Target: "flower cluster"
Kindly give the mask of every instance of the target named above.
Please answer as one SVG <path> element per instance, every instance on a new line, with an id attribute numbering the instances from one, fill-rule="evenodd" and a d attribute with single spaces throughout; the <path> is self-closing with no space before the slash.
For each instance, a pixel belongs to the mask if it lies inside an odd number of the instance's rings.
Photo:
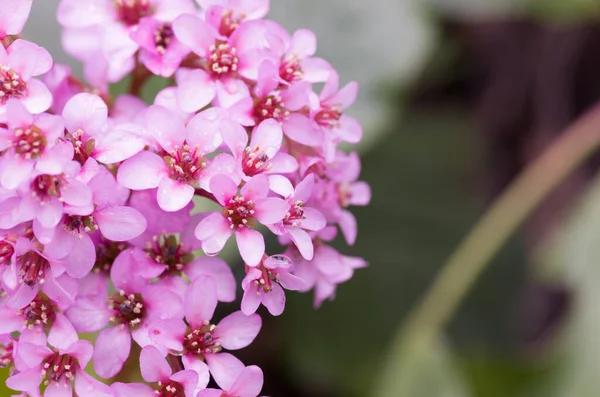
<path id="1" fill-rule="evenodd" d="M 262 320 L 256 312 L 261 304 L 275 317 L 284 311 L 286 290 L 315 291 L 315 306 L 334 296 L 337 284 L 347 281 L 366 261 L 341 254 L 329 245 L 339 228 L 348 245 L 356 242 L 357 222 L 347 207 L 369 204 L 370 186 L 359 180 L 359 155 L 338 150 L 339 143 L 358 143 L 363 132 L 356 120 L 343 113 L 358 95 L 356 82 L 340 88 L 338 74 L 326 61 L 316 56 L 315 34 L 301 29 L 291 35 L 275 22 L 266 19 L 269 0 L 61 0 L 57 16 L 64 29 L 62 39 L 65 50 L 84 63 L 85 81 L 75 77 L 67 66 L 54 64 L 47 50 L 20 37 L 33 0 L 0 0 L 0 366 L 11 368 L 6 386 L 29 397 L 103 396 L 258 397 L 264 377 L 259 367 L 244 364 L 230 352 L 248 346 L 261 330 Z M 102 382 L 85 372 L 89 362 L 99 377 L 109 379 L 120 373 L 127 359 L 138 365 L 145 383 Z M 216 256 L 233 236 L 244 264 L 245 277 L 237 282 L 229 265 Z M 140 90 L 153 75 L 171 82 L 148 105 L 139 98 Z M 218 302 L 235 302 L 239 284 L 243 290 L 240 309 L 222 318 L 214 318 Z M 273 233 L 285 248 L 280 252 L 267 252 L 262 232 Z M 114 98 L 107 88 L 127 76 L 131 92 Z M 198 200 L 210 202 L 215 211 L 192 211 Z M 79 333 L 98 333 L 94 343 L 79 338 Z M 141 347 L 140 357 L 130 357 L 133 342 Z"/>

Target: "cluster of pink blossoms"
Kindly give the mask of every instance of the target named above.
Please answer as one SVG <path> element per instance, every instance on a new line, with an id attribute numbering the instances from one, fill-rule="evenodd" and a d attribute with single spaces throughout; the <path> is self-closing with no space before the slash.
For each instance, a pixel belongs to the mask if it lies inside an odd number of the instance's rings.
<path id="1" fill-rule="evenodd" d="M 348 280 L 355 269 L 367 265 L 362 259 L 342 255 L 329 245 L 339 228 L 348 245 L 356 242 L 357 224 L 348 206 L 369 204 L 370 186 L 358 180 L 361 165 L 357 154 L 338 150 L 339 143 L 357 143 L 363 134 L 359 123 L 342 112 L 356 99 L 357 83 L 340 87 L 337 72 L 324 60 L 314 56 L 317 42 L 313 33 L 302 29 L 291 35 L 275 22 L 263 19 L 269 9 L 269 0 L 61 0 L 58 12 L 64 48 L 84 64 L 85 82 L 72 75 L 68 66 L 54 64 L 47 50 L 19 37 L 33 0 L 0 0 L 0 355 L 0 366 L 11 368 L 6 385 L 23 396 L 80 397 L 142 397 L 146 396 L 257 397 L 263 386 L 263 372 L 255 365 L 246 365 L 229 352 L 248 346 L 260 332 L 262 321 L 256 312 L 261 304 L 275 317 L 284 311 L 285 290 L 315 291 L 315 306 L 334 296 L 337 285 Z M 216 256 L 233 236 L 245 265 L 245 279 L 236 281 L 230 267 Z M 119 374 L 128 358 L 138 365 L 145 383 L 102 382 L 84 371 L 90 362 L 98 376 L 107 380 Z M 137 96 L 141 88 L 153 74 L 172 82 L 148 105 Z M 223 318 L 213 318 L 218 302 L 235 302 L 239 283 L 243 292 L 240 309 Z M 131 92 L 113 99 L 107 87 L 129 75 Z M 273 233 L 285 248 L 282 253 L 266 252 L 262 231 Z M 194 197 L 213 202 L 214 212 L 193 213 Z M 94 343 L 79 338 L 79 333 L 98 332 Z M 142 348 L 139 357 L 130 358 L 133 341 Z"/>

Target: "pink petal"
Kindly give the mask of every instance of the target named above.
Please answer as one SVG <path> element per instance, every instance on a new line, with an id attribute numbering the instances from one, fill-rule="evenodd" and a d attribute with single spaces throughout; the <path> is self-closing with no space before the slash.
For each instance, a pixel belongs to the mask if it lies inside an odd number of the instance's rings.
<path id="1" fill-rule="evenodd" d="M 313 83 L 319 83 L 327 81 L 327 80 L 334 69 L 328 62 L 323 59 L 314 57 L 312 58 L 305 59 L 301 62 L 301 66 L 303 71 L 303 80 Z"/>
<path id="2" fill-rule="evenodd" d="M 284 123 L 283 128 L 284 134 L 294 141 L 307 146 L 320 146 L 322 143 L 322 138 L 320 132 L 314 129 L 309 119 L 305 116 L 293 112 Z"/>
<path id="3" fill-rule="evenodd" d="M 221 121 L 221 131 L 224 141 L 227 145 L 231 151 L 233 155 L 237 158 L 241 157 L 245 148 L 246 148 L 248 140 L 248 135 L 245 129 L 239 124 L 229 119 L 225 119 Z"/>
<path id="4" fill-rule="evenodd" d="M 211 373 L 216 383 L 224 390 L 229 390 L 234 383 L 238 376 L 245 368 L 243 363 L 239 359 L 228 353 L 219 353 L 217 354 L 207 354 L 205 358 Z"/>
<path id="5" fill-rule="evenodd" d="M 110 133 L 102 136 L 102 139 L 97 140 L 95 153 L 94 155 L 97 160 L 105 164 L 111 164 L 123 161 L 142 151 L 146 144 L 145 140 L 141 137 L 135 135 L 129 131 L 127 131 L 125 126 L 121 126 Z"/>
<path id="6" fill-rule="evenodd" d="M 185 128 L 184 119 L 182 114 L 158 105 L 152 105 L 145 111 L 145 124 L 148 134 L 154 138 L 161 146 L 165 151 L 169 152 L 173 150 L 175 145 L 180 145 L 184 138 Z"/>
<path id="7" fill-rule="evenodd" d="M 34 396 L 39 395 L 40 373 L 40 368 L 32 368 L 34 369 L 27 370 L 14 375 L 8 378 L 5 383 L 8 388 L 15 390 L 27 392 L 30 395 Z"/>
<path id="8" fill-rule="evenodd" d="M 160 181 L 168 172 L 168 168 L 162 158 L 151 152 L 147 151 L 143 151 L 128 159 L 120 166 L 117 176 L 118 182 L 125 187 L 134 190 L 143 190 L 158 187 Z"/>
<path id="9" fill-rule="evenodd" d="M 108 109 L 104 101 L 96 95 L 85 93 L 80 93 L 71 98 L 65 105 L 62 114 L 65 121 L 65 126 L 69 132 L 74 133 L 79 129 L 88 136 L 94 136 L 103 132 L 107 125 Z"/>
<path id="10" fill-rule="evenodd" d="M 73 326 L 67 318 L 62 314 L 58 313 L 48 335 L 48 343 L 52 346 L 61 350 L 63 350 L 67 348 L 73 344 L 78 341 L 78 336 Z"/>
<path id="11" fill-rule="evenodd" d="M 96 257 L 96 251 L 93 243 L 87 233 L 82 233 L 80 239 L 75 238 L 75 240 L 68 255 L 64 260 L 66 267 L 66 271 L 71 277 L 78 278 L 86 276 L 91 270 L 94 264 Z"/>
<path id="12" fill-rule="evenodd" d="M 298 227 L 288 227 L 286 228 L 292 240 L 300 252 L 303 258 L 307 260 L 312 260 L 314 253 L 314 249 L 311 237 L 307 232 Z"/>
<path id="13" fill-rule="evenodd" d="M 94 332 L 103 328 L 108 322 L 111 315 L 107 308 L 106 302 L 102 301 L 99 303 L 85 299 L 77 299 L 74 305 L 69 308 L 65 314 L 71 321 L 75 328 L 79 332 Z"/>
<path id="14" fill-rule="evenodd" d="M 219 322 L 213 336 L 218 337 L 220 345 L 224 348 L 230 350 L 234 350 L 243 348 L 249 345 L 257 337 L 262 325 L 262 321 L 259 315 L 253 314 L 248 316 L 240 311 L 238 311 L 229 315 Z"/>
<path id="15" fill-rule="evenodd" d="M 164 357 L 156 347 L 152 346 L 147 346 L 142 349 L 140 356 L 140 368 L 143 379 L 148 382 L 166 381 L 172 373 L 172 370 Z"/>
<path id="16" fill-rule="evenodd" d="M 283 288 L 288 290 L 299 291 L 304 291 L 307 287 L 307 283 L 301 278 L 286 272 L 279 273 L 279 282 Z"/>
<path id="17" fill-rule="evenodd" d="M 0 334 L 9 334 L 20 329 L 22 324 L 22 317 L 17 314 L 17 310 L 11 308 L 3 307 L 0 310 Z"/>
<path id="18" fill-rule="evenodd" d="M 248 266 L 257 266 L 260 262 L 265 251 L 265 244 L 264 239 L 261 233 L 257 231 L 249 229 L 239 230 L 235 232 L 238 247 L 242 258 Z"/>
<path id="19" fill-rule="evenodd" d="M 65 27 L 83 27 L 97 25 L 106 21 L 110 16 L 110 9 L 106 6 L 106 2 L 96 0 L 83 3 L 79 0 L 64 0 L 59 3 L 59 7 L 57 15 L 59 23 Z"/>
<path id="20" fill-rule="evenodd" d="M 20 33 L 30 13 L 33 0 L 4 0 L 2 6 L 0 9 L 0 36 L 11 35 L 15 35 Z"/>
<path id="21" fill-rule="evenodd" d="M 257 220 L 263 224 L 268 225 L 281 221 L 289 210 L 290 206 L 285 200 L 273 197 L 256 200 L 254 208 L 255 213 L 254 215 Z"/>
<path id="22" fill-rule="evenodd" d="M 197 69 L 191 70 L 185 69 L 181 69 L 176 73 L 178 84 L 176 94 L 177 102 L 182 110 L 189 113 L 196 112 L 206 106 L 215 98 L 216 92 L 216 86 L 211 76 L 203 70 Z"/>
<path id="23" fill-rule="evenodd" d="M 126 384 L 118 382 L 111 384 L 112 389 L 115 391 L 117 397 L 157 397 L 153 389 L 146 385 L 139 383 Z"/>
<path id="24" fill-rule="evenodd" d="M 355 82 L 350 82 L 340 90 L 333 96 L 327 100 L 327 103 L 330 103 L 338 105 L 343 109 L 347 108 L 353 103 L 354 103 L 358 94 L 358 84 Z"/>
<path id="25" fill-rule="evenodd" d="M 350 195 L 351 193 L 350 202 L 351 205 L 360 206 L 364 206 L 368 205 L 371 199 L 371 190 L 369 185 L 366 182 L 360 181 L 353 183 L 350 187 Z"/>
<path id="26" fill-rule="evenodd" d="M 72 179 L 68 185 L 61 188 L 61 196 L 65 203 L 74 206 L 84 206 L 89 204 L 92 200 L 92 190 L 87 185 L 82 182 L 78 180 Z"/>
<path id="27" fill-rule="evenodd" d="M 18 347 L 17 353 L 20 359 L 29 367 L 35 367 L 42 363 L 46 358 L 52 355 L 53 351 L 45 346 L 35 344 L 27 342 L 20 341 Z"/>
<path id="28" fill-rule="evenodd" d="M 182 370 L 170 376 L 170 380 L 180 383 L 184 388 L 184 392 L 186 397 L 194 397 L 194 392 L 198 384 L 199 380 L 199 375 L 193 370 Z"/>
<path id="29" fill-rule="evenodd" d="M 220 147 L 223 142 L 223 139 L 219 130 L 215 126 L 216 122 L 206 117 L 206 112 L 202 112 L 193 117 L 188 123 L 186 130 L 186 141 L 192 146 L 197 147 L 201 154 L 210 154 Z"/>
<path id="30" fill-rule="evenodd" d="M 278 173 L 282 173 L 282 174 L 295 172 L 298 168 L 298 163 L 295 157 L 283 152 L 278 152 L 270 161 L 271 169 L 265 172 L 269 174 Z"/>
<path id="31" fill-rule="evenodd" d="M 195 356 L 188 354 L 182 356 L 182 362 L 185 369 L 189 369 L 195 371 L 198 375 L 198 388 L 204 388 L 208 385 L 210 378 L 209 370 L 207 364 L 206 364 Z"/>
<path id="32" fill-rule="evenodd" d="M 340 119 L 340 127 L 334 131 L 343 141 L 351 143 L 358 143 L 362 139 L 363 133 L 362 127 L 360 125 L 357 120 L 353 118 L 346 115 L 342 115 Z"/>
<path id="33" fill-rule="evenodd" d="M 63 214 L 63 207 L 61 203 L 57 200 L 51 200 L 38 207 L 37 219 L 43 227 L 48 228 L 54 228 L 61 221 Z M 90 200 L 91 198 L 91 191 L 90 193 Z"/>
<path id="34" fill-rule="evenodd" d="M 303 59 L 309 56 L 313 56 L 316 51 L 316 36 L 311 30 L 301 29 L 294 32 L 292 39 L 292 44 L 288 52 L 289 55 L 296 55 L 299 59 Z"/>
<path id="35" fill-rule="evenodd" d="M 107 385 L 95 379 L 88 374 L 80 370 L 75 377 L 75 390 L 78 396 L 95 397 L 115 397 L 115 395 L 111 388 Z M 69 390 L 69 396 L 72 394 Z"/>
<path id="36" fill-rule="evenodd" d="M 60 353 L 69 355 L 78 360 L 78 364 L 84 369 L 92 358 L 94 348 L 90 342 L 86 340 L 79 340 Z"/>
<path id="37" fill-rule="evenodd" d="M 186 15 L 182 15 L 173 22 L 173 29 L 177 39 L 190 48 L 195 53 L 201 57 L 207 56 L 209 47 L 214 44 L 215 37 L 210 27 L 201 19 L 194 15 L 188 14 Z"/>
<path id="38" fill-rule="evenodd" d="M 270 175 L 269 178 L 270 190 L 286 198 L 292 196 L 294 192 L 294 188 L 289 179 L 281 175 Z"/>
<path id="39" fill-rule="evenodd" d="M 253 131 L 250 146 L 253 148 L 257 146 L 264 150 L 269 158 L 273 158 L 280 149 L 283 137 L 283 132 L 280 123 L 273 119 L 267 119 L 260 123 L 258 127 Z"/>
<path id="40" fill-rule="evenodd" d="M 44 392 L 44 397 L 72 397 L 72 389 L 70 384 L 55 382 L 49 384 Z"/>
<path id="41" fill-rule="evenodd" d="M 43 292 L 56 303 L 60 307 L 67 307 L 73 304 L 77 291 L 78 285 L 77 281 L 66 274 L 63 274 L 59 277 L 60 283 L 50 274 L 46 276 L 45 281 L 42 287 Z"/>
<path id="42" fill-rule="evenodd" d="M 39 114 L 47 110 L 51 106 L 53 99 L 52 94 L 44 83 L 36 79 L 32 79 L 27 82 L 27 93 L 25 97 L 21 98 L 21 101 L 28 111 L 34 114 Z"/>
<path id="43" fill-rule="evenodd" d="M 8 124 L 11 128 L 22 127 L 27 127 L 33 124 L 33 116 L 18 99 L 9 99 L 6 103 L 6 113 L 8 120 Z"/>
<path id="44" fill-rule="evenodd" d="M 241 190 L 241 195 L 246 199 L 252 200 L 256 200 L 261 198 L 266 197 L 269 191 L 269 181 L 267 176 L 261 174 L 255 176 L 248 180 Z"/>
<path id="45" fill-rule="evenodd" d="M 16 291 L 10 297 L 6 303 L 7 307 L 18 309 L 22 308 L 28 305 L 34 298 L 37 294 L 39 288 L 37 284 L 32 287 L 30 287 L 23 283 L 24 284 L 20 284 Z"/>
<path id="46" fill-rule="evenodd" d="M 95 219 L 103 236 L 108 239 L 114 241 L 126 241 L 135 238 L 145 231 L 147 225 L 146 220 L 140 212 L 134 208 L 122 206 L 115 206 L 98 211 L 95 216 Z"/>
<path id="47" fill-rule="evenodd" d="M 242 298 L 241 307 L 241 311 L 246 315 L 250 315 L 256 312 L 262 301 L 262 294 L 257 292 L 257 290 L 254 286 L 250 286 L 247 290 L 245 290 Z"/>
<path id="48" fill-rule="evenodd" d="M 199 257 L 190 263 L 186 268 L 185 272 L 188 277 L 192 281 L 198 277 L 204 275 L 212 277 L 216 283 L 218 300 L 222 302 L 231 302 L 235 300 L 236 290 L 237 285 L 232 271 L 228 264 L 223 260 L 219 258 L 209 257 Z"/>
<path id="49" fill-rule="evenodd" d="M 44 254 L 50 258 L 55 259 L 61 259 L 68 255 L 72 248 L 77 238 L 75 237 L 61 227 L 56 229 L 54 237 L 50 243 L 46 244 L 44 251 Z"/>
<path id="50" fill-rule="evenodd" d="M 150 324 L 149 332 L 149 336 L 152 341 L 158 345 L 174 351 L 183 351 L 183 346 L 182 342 L 184 338 L 187 326 L 182 320 L 174 319 L 163 319 L 161 320 L 156 320 Z"/>
<path id="51" fill-rule="evenodd" d="M 340 214 L 339 221 L 338 221 L 343 234 L 346 241 L 349 245 L 353 245 L 355 243 L 357 235 L 357 224 L 356 219 L 352 213 L 346 210 L 342 210 Z"/>
<path id="52" fill-rule="evenodd" d="M 93 358 L 95 371 L 103 378 L 111 378 L 120 372 L 125 362 L 129 355 L 131 347 L 131 337 L 129 331 L 125 328 L 121 328 L 117 326 L 107 328 L 100 332 L 96 341 Z"/>
<path id="53" fill-rule="evenodd" d="M 204 325 L 204 321 L 211 319 L 217 306 L 217 289 L 215 280 L 211 277 L 207 276 L 200 276 L 193 281 L 185 295 L 184 306 L 185 316 L 189 324 L 190 324 L 194 327 L 201 327 Z"/>
<path id="54" fill-rule="evenodd" d="M 208 388 L 203 390 L 202 390 L 195 396 L 198 397 L 220 397 L 223 395 L 223 391 L 219 389 L 212 389 Z"/>
<path id="55" fill-rule="evenodd" d="M 258 69 L 258 73 L 257 82 L 254 92 L 255 90 L 256 97 L 261 98 L 266 98 L 270 93 L 276 89 L 279 84 L 279 72 L 275 64 L 267 60 L 260 63 Z"/>
<path id="56" fill-rule="evenodd" d="M 47 72 L 51 69 L 53 62 L 52 58 L 48 51 L 42 47 L 32 42 L 21 39 L 16 39 L 11 45 L 8 52 L 10 66 L 17 72 L 18 72 L 23 80 L 28 81 L 33 76 L 38 76 Z"/>
<path id="57" fill-rule="evenodd" d="M 274 284 L 273 288 L 270 292 L 263 294 L 262 304 L 267 308 L 271 315 L 278 316 L 282 314 L 284 310 L 286 298 L 283 290 L 278 284 Z"/>
<path id="58" fill-rule="evenodd" d="M 148 316 L 159 319 L 180 318 L 184 316 L 183 304 L 179 295 L 165 287 L 159 285 L 153 284 L 146 287 L 142 292 L 148 311 Z"/>
<path id="59" fill-rule="evenodd" d="M 213 256 L 219 253 L 227 241 L 233 233 L 229 226 L 229 222 L 219 213 L 212 213 L 199 223 L 195 230 L 195 234 L 198 239 L 202 241 L 202 247 L 207 255 Z"/>
<path id="60" fill-rule="evenodd" d="M 0 175 L 0 182 L 3 187 L 10 190 L 14 190 L 27 179 L 33 169 L 34 163 L 30 161 L 26 161 L 19 158 L 7 155 L 2 163 L 3 170 L 7 170 Z"/>
<path id="61" fill-rule="evenodd" d="M 225 206 L 232 197 L 237 194 L 238 187 L 233 180 L 229 177 L 225 175 L 216 175 L 210 179 L 210 189 L 217 199 L 222 206 Z"/>
<path id="62" fill-rule="evenodd" d="M 322 213 L 315 209 L 310 207 L 304 207 L 304 217 L 301 222 L 300 226 L 304 229 L 307 229 L 313 231 L 318 231 L 322 229 L 326 226 L 326 220 Z"/>
<path id="63" fill-rule="evenodd" d="M 248 366 L 241 372 L 230 389 L 229 390 L 229 394 L 242 397 L 257 397 L 261 390 L 263 385 L 263 372 L 258 366 Z"/>
<path id="64" fill-rule="evenodd" d="M 305 203 L 309 200 L 312 194 L 314 185 L 314 174 L 309 174 L 296 186 L 294 194 L 294 201 L 301 201 Z"/>

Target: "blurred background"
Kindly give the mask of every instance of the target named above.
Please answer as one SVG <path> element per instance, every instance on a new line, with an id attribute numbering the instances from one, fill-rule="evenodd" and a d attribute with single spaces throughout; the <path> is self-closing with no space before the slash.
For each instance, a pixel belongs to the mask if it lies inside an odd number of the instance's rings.
<path id="1" fill-rule="evenodd" d="M 363 161 L 362 178 L 372 185 L 373 199 L 369 207 L 352 209 L 359 221 L 359 237 L 354 247 L 336 246 L 342 253 L 365 257 L 371 266 L 356 272 L 353 279 L 340 287 L 335 300 L 314 311 L 311 296 L 289 293 L 285 314 L 278 318 L 263 316 L 266 325 L 255 343 L 240 354 L 244 362 L 261 365 L 267 377 L 263 394 L 275 397 L 335 397 L 400 396 L 393 388 L 376 394 L 383 370 L 395 360 L 390 346 L 410 308 L 418 301 L 447 257 L 498 194 L 577 117 L 600 98 L 600 1 L 590 0 L 273 0 L 270 17 L 291 30 L 303 27 L 314 30 L 319 38 L 319 54 L 337 67 L 344 83 L 356 79 L 361 85 L 361 96 L 350 112 L 362 122 L 366 137 L 359 147 Z M 595 178 L 599 157 L 589 160 L 542 204 L 487 268 L 456 313 L 410 397 L 583 397 L 600 396 L 600 185 Z M 53 19 L 58 0 L 37 0 L 24 36 L 50 49 L 58 62 L 66 62 L 78 69 L 59 48 L 59 27 Z"/>

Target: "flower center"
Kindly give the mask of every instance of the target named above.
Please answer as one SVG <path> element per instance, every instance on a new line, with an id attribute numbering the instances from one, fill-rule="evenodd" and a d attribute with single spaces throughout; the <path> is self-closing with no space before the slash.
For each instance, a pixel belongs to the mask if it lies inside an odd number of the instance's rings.
<path id="1" fill-rule="evenodd" d="M 113 311 L 113 315 L 110 320 L 117 325 L 122 326 L 127 326 L 131 329 L 137 328 L 145 316 L 145 310 L 141 294 L 130 294 L 128 295 L 122 290 L 108 298 L 109 306 L 108 304 L 109 309 Z"/>
<path id="2" fill-rule="evenodd" d="M 259 174 L 270 169 L 271 167 L 271 163 L 268 163 L 269 159 L 264 150 L 261 150 L 259 146 L 255 146 L 254 148 L 246 147 L 243 153 L 242 158 L 242 168 L 244 173 L 248 176 L 254 176 Z"/>
<path id="3" fill-rule="evenodd" d="M 21 281 L 30 287 L 32 287 L 38 283 L 43 285 L 45 273 L 50 267 L 48 260 L 43 257 L 38 253 L 34 251 L 29 251 L 17 258 L 21 266 L 19 273 Z"/>
<path id="4" fill-rule="evenodd" d="M 128 25 L 137 25 L 142 18 L 150 16 L 153 14 L 153 9 L 150 3 L 150 0 L 113 0 L 114 7 L 116 8 L 119 20 Z"/>
<path id="5" fill-rule="evenodd" d="M 123 242 L 116 242 L 108 240 L 101 236 L 101 242 L 96 245 L 96 261 L 94 265 L 93 271 L 97 273 L 100 272 L 108 272 L 111 268 L 114 261 L 118 255 L 128 247 L 128 244 Z"/>
<path id="6" fill-rule="evenodd" d="M 329 106 L 325 106 L 316 114 L 314 119 L 320 127 L 333 128 L 339 127 L 339 121 L 341 117 L 342 113 L 338 110 Z"/>
<path id="7" fill-rule="evenodd" d="M 171 42 L 174 36 L 174 32 L 170 23 L 165 23 L 160 25 L 155 32 L 154 41 L 156 49 L 159 54 L 164 54 L 166 50 Z"/>
<path id="8" fill-rule="evenodd" d="M 63 222 L 63 226 L 65 230 L 75 235 L 80 235 L 85 232 L 87 233 L 93 231 L 98 230 L 98 226 L 95 222 L 92 215 L 85 216 L 65 215 Z"/>
<path id="9" fill-rule="evenodd" d="M 15 137 L 13 142 L 16 153 L 26 160 L 35 159 L 40 156 L 42 152 L 45 148 L 47 143 L 46 139 L 42 131 L 36 125 L 32 125 L 25 128 L 15 128 L 14 131 Z"/>
<path id="10" fill-rule="evenodd" d="M 165 162 L 170 169 L 170 175 L 171 179 L 181 182 L 186 182 L 191 185 L 195 184 L 198 180 L 200 171 L 206 166 L 206 162 L 199 152 L 197 147 L 192 149 L 189 145 L 185 144 L 182 148 L 175 146 L 173 151 L 168 155 L 164 157 Z"/>
<path id="11" fill-rule="evenodd" d="M 12 69 L 4 65 L 0 65 L 0 104 L 4 104 L 11 98 L 20 98 L 24 96 L 27 86 L 24 80 Z"/>
<path id="12" fill-rule="evenodd" d="M 0 344 L 0 368 L 6 368 L 12 365 L 13 363 L 13 344 L 14 343 L 10 342 L 8 344 L 4 345 Z"/>
<path id="13" fill-rule="evenodd" d="M 0 265 L 9 265 L 11 261 L 11 259 L 15 251 L 14 250 L 14 246 L 10 243 L 8 241 L 2 240 L 0 242 Z"/>
<path id="14" fill-rule="evenodd" d="M 61 198 L 61 184 L 65 182 L 63 175 L 38 175 L 31 184 L 31 188 L 32 194 L 36 197 L 41 201 L 46 201 L 52 197 Z"/>
<path id="15" fill-rule="evenodd" d="M 233 10 L 225 10 L 223 13 L 220 26 L 219 27 L 219 33 L 223 36 L 227 37 L 231 36 L 236 29 L 237 29 L 244 18 L 244 15 L 236 16 L 234 15 Z"/>
<path id="16" fill-rule="evenodd" d="M 283 100 L 277 95 L 270 95 L 263 99 L 260 99 L 255 103 L 254 114 L 257 124 L 267 119 L 274 119 L 280 122 L 284 120 L 288 117 L 290 113 L 285 107 Z"/>
<path id="17" fill-rule="evenodd" d="M 301 222 L 304 218 L 303 201 L 297 201 L 293 206 L 287 213 L 284 218 L 283 221 L 285 225 L 293 226 L 295 227 L 300 226 Z"/>
<path id="18" fill-rule="evenodd" d="M 303 75 L 303 70 L 300 64 L 300 60 L 295 56 L 291 56 L 286 59 L 280 64 L 279 71 L 280 78 L 285 81 L 289 83 L 296 81 L 301 79 Z"/>
<path id="19" fill-rule="evenodd" d="M 194 259 L 193 254 L 187 252 L 177 240 L 176 235 L 164 235 L 162 236 L 154 236 L 152 242 L 147 244 L 146 252 L 156 263 L 163 264 L 167 267 L 166 272 L 171 273 L 180 274 L 185 264 L 190 262 Z"/>
<path id="20" fill-rule="evenodd" d="M 213 336 L 216 326 L 206 321 L 203 327 L 189 332 L 184 338 L 183 344 L 185 351 L 192 354 L 201 355 L 205 353 L 216 353 L 220 352 L 222 348 L 218 342 L 218 339 Z"/>
<path id="21" fill-rule="evenodd" d="M 350 201 L 352 197 L 351 188 L 349 184 L 345 183 L 344 184 L 340 184 L 338 187 L 338 201 L 340 206 L 344 208 L 348 207 L 350 205 Z"/>
<path id="22" fill-rule="evenodd" d="M 168 383 L 164 383 L 159 381 L 157 384 L 158 387 L 155 392 L 155 396 L 166 397 L 185 397 L 184 387 L 179 383 L 174 381 L 169 381 Z"/>
<path id="23" fill-rule="evenodd" d="M 34 300 L 25 307 L 17 311 L 17 314 L 23 317 L 23 323 L 28 329 L 32 329 L 36 326 L 50 327 L 56 317 L 57 307 L 48 297 L 41 293 L 38 293 Z"/>
<path id="24" fill-rule="evenodd" d="M 254 213 L 254 204 L 252 200 L 245 200 L 241 195 L 236 195 L 231 198 L 227 205 L 222 208 L 222 215 L 227 218 L 230 223 L 230 228 L 233 230 L 237 230 L 246 227 L 252 227 L 254 222 L 252 216 Z"/>
<path id="25" fill-rule="evenodd" d="M 209 57 L 207 63 L 208 71 L 212 73 L 216 77 L 218 77 L 236 72 L 237 70 L 239 58 L 236 55 L 236 48 L 226 43 L 218 43 L 211 46 Z"/>
<path id="26" fill-rule="evenodd" d="M 80 129 L 71 134 L 66 133 L 66 139 L 72 143 L 75 151 L 74 159 L 78 161 L 82 164 L 84 164 L 92 154 L 95 148 L 95 139 L 89 139 L 84 142 L 83 139 L 83 131 Z"/>
<path id="27" fill-rule="evenodd" d="M 46 384 L 50 382 L 60 382 L 62 379 L 68 383 L 74 379 L 78 363 L 76 359 L 68 355 L 61 355 L 57 352 L 56 352 L 44 361 L 42 372 L 42 377 L 47 380 L 43 383 Z"/>

